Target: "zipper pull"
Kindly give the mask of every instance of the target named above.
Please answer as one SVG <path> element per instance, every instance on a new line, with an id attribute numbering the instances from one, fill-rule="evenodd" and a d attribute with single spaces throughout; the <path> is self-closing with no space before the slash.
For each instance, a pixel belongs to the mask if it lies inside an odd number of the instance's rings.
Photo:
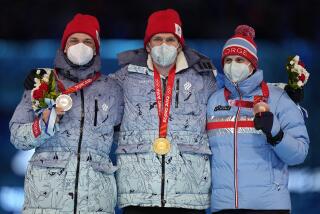
<path id="1" fill-rule="evenodd" d="M 95 99 L 95 108 L 94 121 L 94 126 L 98 125 L 97 124 L 97 112 L 99 111 L 98 106 L 98 101 L 99 100 Z"/>
<path id="2" fill-rule="evenodd" d="M 177 79 L 176 82 L 176 89 L 175 104 L 175 108 L 178 108 L 179 104 L 179 79 Z"/>

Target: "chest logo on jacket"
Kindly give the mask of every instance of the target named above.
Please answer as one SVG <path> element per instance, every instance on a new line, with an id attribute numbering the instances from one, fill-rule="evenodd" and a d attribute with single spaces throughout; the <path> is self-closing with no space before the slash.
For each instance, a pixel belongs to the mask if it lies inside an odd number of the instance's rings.
<path id="1" fill-rule="evenodd" d="M 225 106 L 219 105 L 215 107 L 214 110 L 215 111 L 229 111 L 231 108 L 231 106 Z"/>
<path id="2" fill-rule="evenodd" d="M 106 112 L 107 110 L 108 112 L 109 107 L 105 102 L 102 106 L 102 110 Z"/>
<path id="3" fill-rule="evenodd" d="M 186 91 L 190 91 L 192 86 L 192 84 L 188 81 L 184 84 L 184 88 Z"/>
<path id="4" fill-rule="evenodd" d="M 184 88 L 185 91 L 184 92 L 187 97 L 185 100 L 185 101 L 189 99 L 192 93 L 191 94 L 191 89 L 192 85 L 188 80 L 186 83 L 185 81 Z"/>

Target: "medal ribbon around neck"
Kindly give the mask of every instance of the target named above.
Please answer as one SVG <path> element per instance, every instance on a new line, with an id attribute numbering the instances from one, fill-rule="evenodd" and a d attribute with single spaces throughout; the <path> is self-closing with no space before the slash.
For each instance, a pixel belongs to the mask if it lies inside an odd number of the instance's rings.
<path id="1" fill-rule="evenodd" d="M 155 91 L 159 121 L 159 137 L 162 138 L 166 138 L 167 134 L 168 123 L 170 110 L 171 103 L 172 99 L 172 95 L 174 84 L 175 74 L 176 68 L 175 66 L 171 68 L 169 72 L 168 81 L 162 106 L 162 91 L 160 74 L 159 74 L 154 65 L 154 83 Z"/>
<path id="2" fill-rule="evenodd" d="M 267 102 L 269 95 L 269 89 L 267 84 L 265 83 L 267 82 L 262 81 L 260 85 L 261 87 L 262 92 L 262 96 L 254 96 L 254 100 L 253 101 L 237 100 L 229 100 L 231 93 L 225 86 L 224 90 L 224 94 L 226 101 L 230 104 L 228 105 L 233 105 L 239 107 L 249 108 L 253 108 L 254 105 L 261 101 L 266 102 Z"/>
<path id="3" fill-rule="evenodd" d="M 63 94 L 70 94 L 78 91 L 90 85 L 95 81 L 101 76 L 101 74 L 100 72 L 96 72 L 93 77 L 83 80 L 76 84 L 66 89 L 61 81 L 58 77 L 56 70 L 55 69 L 54 74 L 55 75 L 57 82 L 59 91 Z"/>
<path id="4" fill-rule="evenodd" d="M 70 94 L 80 90 L 88 86 L 98 79 L 101 75 L 100 71 L 96 73 L 93 77 L 83 80 L 75 85 L 66 89 L 61 81 L 58 77 L 56 70 L 54 70 L 54 74 L 57 82 L 59 91 L 63 94 L 57 97 L 57 99 L 62 96 L 68 96 L 72 104 L 72 100 L 71 97 L 67 94 Z M 48 109 L 50 109 L 50 112 L 47 124 L 46 125 L 46 129 L 45 131 L 48 135 L 53 136 L 56 130 L 60 130 L 58 124 L 55 123 L 57 115 L 55 109 L 57 104 L 54 100 L 48 99 L 44 99 L 48 106 Z"/>

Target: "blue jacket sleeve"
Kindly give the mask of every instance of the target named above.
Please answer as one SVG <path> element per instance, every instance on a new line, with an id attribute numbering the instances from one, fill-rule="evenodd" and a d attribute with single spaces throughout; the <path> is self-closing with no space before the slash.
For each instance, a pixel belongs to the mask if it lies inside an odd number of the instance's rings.
<path id="1" fill-rule="evenodd" d="M 281 128 L 284 133 L 282 140 L 274 147 L 274 150 L 280 159 L 289 165 L 294 165 L 302 163 L 305 159 L 307 155 L 309 147 L 309 138 L 305 124 L 304 119 L 297 105 L 288 97 L 286 93 L 282 93 L 279 99 L 275 112 L 273 127 L 271 132 L 273 136 L 277 134 Z"/>
<path id="2" fill-rule="evenodd" d="M 35 119 L 35 115 L 32 108 L 31 99 L 31 90 L 25 90 L 22 99 L 16 109 L 9 124 L 10 133 L 11 133 L 10 139 L 12 144 L 18 149 L 25 150 L 29 150 L 38 147 L 47 139 L 51 137 L 45 133 L 45 125 L 43 121 L 39 119 L 39 124 L 41 132 L 40 136 L 35 137 L 33 133 L 32 126 Z"/>

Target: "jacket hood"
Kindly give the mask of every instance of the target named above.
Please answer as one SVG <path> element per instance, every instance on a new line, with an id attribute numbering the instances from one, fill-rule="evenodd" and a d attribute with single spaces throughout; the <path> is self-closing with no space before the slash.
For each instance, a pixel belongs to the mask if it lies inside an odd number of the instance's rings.
<path id="1" fill-rule="evenodd" d="M 68 78 L 76 82 L 77 81 L 85 79 L 92 75 L 94 73 L 101 70 L 101 63 L 100 56 L 98 55 L 94 56 L 92 60 L 87 64 L 82 66 L 75 65 L 71 63 L 61 49 L 59 49 L 56 54 L 54 65 L 54 66 Z"/>
<path id="2" fill-rule="evenodd" d="M 119 64 L 121 67 L 126 65 L 131 64 L 139 66 L 147 67 L 148 54 L 146 50 L 147 49 L 142 48 L 141 49 L 131 50 L 123 52 L 119 54 L 118 53 L 118 58 Z M 185 57 L 187 61 L 188 67 L 191 67 L 201 61 L 206 61 L 210 62 L 210 66 L 207 68 L 212 67 L 211 69 L 215 69 L 213 65 L 211 63 L 209 58 L 186 46 L 185 46 L 182 51 L 184 52 Z"/>

